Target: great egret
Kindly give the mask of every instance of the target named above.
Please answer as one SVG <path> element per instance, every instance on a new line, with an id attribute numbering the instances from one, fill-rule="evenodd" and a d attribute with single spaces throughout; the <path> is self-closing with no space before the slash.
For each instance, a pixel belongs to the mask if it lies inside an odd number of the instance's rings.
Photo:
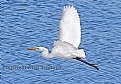
<path id="1" fill-rule="evenodd" d="M 81 59 L 84 59 L 86 57 L 85 54 L 84 50 L 82 49 L 80 49 L 78 48 L 80 43 L 81 35 L 80 19 L 76 9 L 74 8 L 76 7 L 70 6 L 64 6 L 62 16 L 60 21 L 59 36 L 59 40 L 54 42 L 54 46 L 50 54 L 48 51 L 49 50 L 43 47 L 28 48 L 28 50 L 37 50 L 41 52 L 43 57 L 50 58 L 54 57 L 69 58 L 75 59 L 85 63 L 97 69 L 98 71 L 98 68 L 96 64 L 91 64 Z"/>

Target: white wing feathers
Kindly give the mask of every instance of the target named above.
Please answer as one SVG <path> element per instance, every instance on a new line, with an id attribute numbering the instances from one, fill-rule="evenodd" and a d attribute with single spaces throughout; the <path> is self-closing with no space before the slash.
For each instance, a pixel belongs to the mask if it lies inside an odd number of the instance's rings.
<path id="1" fill-rule="evenodd" d="M 63 10 L 63 11 L 60 23 L 59 35 L 59 39 L 60 41 L 64 41 L 69 43 L 72 44 L 75 48 L 79 48 L 78 47 L 80 43 L 81 35 L 80 19 L 76 9 L 72 6 L 65 6 Z"/>

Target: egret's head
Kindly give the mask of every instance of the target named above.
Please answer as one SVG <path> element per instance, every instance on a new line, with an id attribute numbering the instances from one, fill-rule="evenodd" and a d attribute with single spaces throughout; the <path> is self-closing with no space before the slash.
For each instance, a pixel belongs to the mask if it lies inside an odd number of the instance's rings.
<path id="1" fill-rule="evenodd" d="M 41 52 L 41 53 L 47 50 L 46 48 L 42 47 L 35 47 L 33 48 L 27 48 L 27 50 L 37 50 Z"/>

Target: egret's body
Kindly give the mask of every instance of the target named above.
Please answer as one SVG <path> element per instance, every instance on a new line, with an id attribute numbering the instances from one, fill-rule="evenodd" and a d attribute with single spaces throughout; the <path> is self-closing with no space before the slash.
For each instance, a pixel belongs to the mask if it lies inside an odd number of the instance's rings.
<path id="1" fill-rule="evenodd" d="M 70 6 L 65 6 L 63 10 L 62 16 L 60 21 L 59 36 L 59 40 L 57 41 L 55 41 L 53 46 L 54 46 L 50 54 L 48 51 L 49 50 L 43 47 L 29 48 L 27 49 L 30 50 L 39 50 L 42 54 L 43 57 L 50 58 L 55 57 L 66 58 L 70 58 L 79 60 L 87 64 L 96 68 L 95 66 L 88 63 L 82 60 L 82 59 L 86 57 L 85 54 L 84 50 L 82 49 L 80 49 L 78 48 L 81 40 L 80 41 L 81 37 L 81 34 L 80 19 L 76 9 L 74 8 L 76 7 Z"/>
<path id="2" fill-rule="evenodd" d="M 73 45 L 63 41 L 56 41 L 54 44 L 54 46 L 51 52 L 52 53 L 48 53 L 48 50 L 44 48 L 43 47 L 37 47 L 38 49 L 41 48 L 42 49 L 43 48 L 44 51 L 45 49 L 45 52 L 42 52 L 42 55 L 45 57 L 50 58 L 54 57 L 67 58 L 71 58 L 78 57 L 85 58 L 85 55 L 83 50 L 82 49 L 78 49 L 73 46 Z"/>

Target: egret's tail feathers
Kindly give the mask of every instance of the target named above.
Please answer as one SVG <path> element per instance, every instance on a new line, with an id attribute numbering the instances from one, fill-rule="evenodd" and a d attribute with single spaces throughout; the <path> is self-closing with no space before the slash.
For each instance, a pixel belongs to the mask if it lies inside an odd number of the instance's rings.
<path id="1" fill-rule="evenodd" d="M 77 57 L 82 58 L 82 59 L 86 57 L 85 53 L 83 49 L 80 49 L 73 53 L 73 55 L 75 55 Z"/>

